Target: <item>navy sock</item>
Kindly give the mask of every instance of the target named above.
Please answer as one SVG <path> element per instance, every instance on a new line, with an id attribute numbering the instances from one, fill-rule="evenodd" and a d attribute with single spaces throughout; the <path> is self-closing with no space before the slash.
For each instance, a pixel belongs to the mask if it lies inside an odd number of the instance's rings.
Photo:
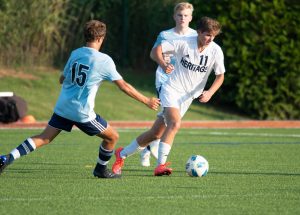
<path id="1" fill-rule="evenodd" d="M 33 151 L 34 151 L 34 149 L 31 145 L 28 140 L 26 140 L 16 148 L 19 152 L 21 156 L 27 155 L 28 154 Z"/>
<path id="2" fill-rule="evenodd" d="M 36 146 L 34 142 L 31 138 L 28 138 L 21 144 L 16 148 L 11 151 L 10 154 L 10 161 L 12 162 L 14 160 L 19 158 L 32 152 L 36 149 Z"/>
<path id="3" fill-rule="evenodd" d="M 100 145 L 99 149 L 99 153 L 98 162 L 97 162 L 99 165 L 106 166 L 111 158 L 113 154 L 113 150 L 110 150 L 104 149 L 102 145 Z"/>
<path id="4" fill-rule="evenodd" d="M 12 154 L 9 154 L 8 157 L 8 164 L 11 164 L 14 160 L 14 158 Z"/>

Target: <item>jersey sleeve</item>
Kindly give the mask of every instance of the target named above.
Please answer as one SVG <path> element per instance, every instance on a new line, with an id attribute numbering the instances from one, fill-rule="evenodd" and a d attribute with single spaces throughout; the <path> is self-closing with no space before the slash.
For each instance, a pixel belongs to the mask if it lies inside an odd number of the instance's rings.
<path id="1" fill-rule="evenodd" d="M 216 52 L 215 59 L 214 69 L 215 75 L 219 75 L 225 73 L 224 58 L 223 52 L 222 52 L 221 48 L 218 48 Z"/>
<path id="2" fill-rule="evenodd" d="M 164 34 L 162 31 L 158 36 L 154 44 L 153 48 L 154 48 L 161 44 L 162 41 L 165 40 Z"/>
<path id="3" fill-rule="evenodd" d="M 163 40 L 161 43 L 162 48 L 162 52 L 165 54 L 174 54 L 176 50 L 176 46 L 174 42 L 175 41 L 171 41 Z"/>
<path id="4" fill-rule="evenodd" d="M 62 73 L 63 76 L 66 77 L 67 77 L 67 76 L 69 72 L 68 70 L 72 67 L 70 66 L 71 60 L 72 53 L 68 60 L 66 64 Z"/>
<path id="5" fill-rule="evenodd" d="M 104 71 L 103 76 L 103 78 L 104 80 L 113 81 L 122 79 L 122 76 L 117 72 L 115 63 L 114 62 L 108 55 L 105 63 Z"/>
<path id="6" fill-rule="evenodd" d="M 188 44 L 190 40 L 189 38 L 181 38 L 183 39 L 167 40 L 163 40 L 161 43 L 162 48 L 162 52 L 165 54 L 171 54 L 175 55 L 177 53 L 181 53 Z"/>

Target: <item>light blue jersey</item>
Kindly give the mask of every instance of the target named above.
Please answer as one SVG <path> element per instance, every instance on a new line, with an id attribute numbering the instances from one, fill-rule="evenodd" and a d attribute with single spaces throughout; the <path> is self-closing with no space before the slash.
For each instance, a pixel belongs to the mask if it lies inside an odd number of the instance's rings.
<path id="1" fill-rule="evenodd" d="M 111 57 L 92 48 L 86 47 L 82 47 L 73 51 L 64 68 L 63 75 L 65 78 L 62 85 L 62 89 L 54 110 L 56 114 L 65 118 L 78 122 L 87 122 L 96 118 L 96 114 L 94 111 L 95 100 L 96 94 L 100 85 L 103 80 L 113 81 L 122 79 L 121 75 L 117 72 L 116 67 Z"/>
<path id="2" fill-rule="evenodd" d="M 185 37 L 190 37 L 197 36 L 197 31 L 191 28 L 190 27 L 186 33 L 181 35 L 176 33 L 174 28 L 167 30 L 161 32 L 158 36 L 156 41 L 154 45 L 154 47 L 158 46 L 163 41 L 171 41 L 184 38 Z M 162 85 L 164 83 L 167 81 L 170 74 L 166 74 L 160 66 L 159 65 L 156 71 L 156 77 L 155 84 L 157 89 L 159 89 Z M 175 67 L 175 59 L 173 56 L 169 56 L 170 58 L 170 63 L 174 65 Z"/>

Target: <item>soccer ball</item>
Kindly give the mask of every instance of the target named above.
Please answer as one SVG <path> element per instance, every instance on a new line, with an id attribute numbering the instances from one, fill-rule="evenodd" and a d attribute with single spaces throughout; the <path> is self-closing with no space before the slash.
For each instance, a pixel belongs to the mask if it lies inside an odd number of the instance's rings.
<path id="1" fill-rule="evenodd" d="M 194 177 L 199 177 L 206 176 L 208 172 L 209 168 L 209 166 L 208 162 L 203 156 L 197 155 L 192 155 L 188 160 L 186 164 L 186 172 L 189 176 Z"/>

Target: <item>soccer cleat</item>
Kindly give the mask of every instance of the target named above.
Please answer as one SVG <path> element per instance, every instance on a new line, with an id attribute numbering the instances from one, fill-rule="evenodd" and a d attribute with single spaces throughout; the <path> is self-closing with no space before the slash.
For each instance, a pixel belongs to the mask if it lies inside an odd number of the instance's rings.
<path id="1" fill-rule="evenodd" d="M 112 172 L 115 174 L 121 175 L 121 170 L 124 164 L 124 159 L 121 158 L 120 153 L 123 149 L 121 146 L 120 148 L 116 149 L 115 153 L 116 159 L 116 160 L 113 165 L 112 168 Z"/>
<path id="2" fill-rule="evenodd" d="M 150 165 L 150 156 L 151 152 L 147 149 L 147 147 L 141 151 L 140 155 L 140 159 L 141 165 L 145 167 L 149 167 Z"/>
<path id="3" fill-rule="evenodd" d="M 109 178 L 113 179 L 116 178 L 120 178 L 121 176 L 122 175 L 115 174 L 109 171 L 106 167 L 101 169 L 99 167 L 98 169 L 98 164 L 97 164 L 93 172 L 93 174 L 95 177 L 102 178 Z"/>
<path id="4" fill-rule="evenodd" d="M 170 165 L 169 161 L 168 163 L 158 165 L 155 169 L 154 172 L 154 176 L 160 176 L 167 175 L 167 176 L 171 174 L 172 174 L 172 168 L 167 168 L 168 165 Z"/>
<path id="5" fill-rule="evenodd" d="M 0 158 L 0 175 L 3 171 L 9 164 L 8 161 L 9 163 L 9 156 L 11 155 L 1 155 Z"/>

